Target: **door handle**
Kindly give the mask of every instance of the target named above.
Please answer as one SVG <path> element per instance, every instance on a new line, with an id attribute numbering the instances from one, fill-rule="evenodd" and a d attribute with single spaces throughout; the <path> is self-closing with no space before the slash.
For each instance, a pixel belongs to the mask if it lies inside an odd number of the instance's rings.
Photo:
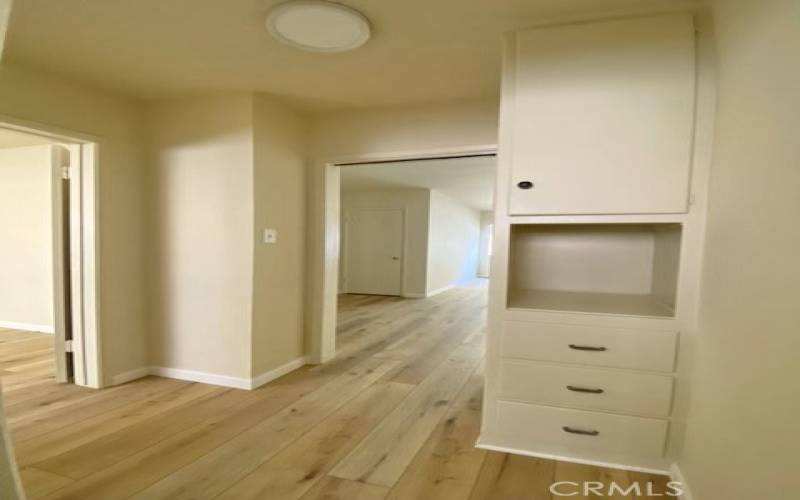
<path id="1" fill-rule="evenodd" d="M 393 255 L 392 260 L 400 260 L 400 257 L 394 256 Z"/>

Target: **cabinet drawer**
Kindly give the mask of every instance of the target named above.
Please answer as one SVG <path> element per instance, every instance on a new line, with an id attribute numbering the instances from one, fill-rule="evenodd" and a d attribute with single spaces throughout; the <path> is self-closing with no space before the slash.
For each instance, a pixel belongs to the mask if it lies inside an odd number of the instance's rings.
<path id="1" fill-rule="evenodd" d="M 646 457 L 661 457 L 663 453 L 668 424 L 666 420 L 609 414 L 500 401 L 497 408 L 497 427 L 505 439 L 513 439 L 527 445 L 548 445 L 563 446 L 576 451 L 589 450 Z"/>
<path id="2" fill-rule="evenodd" d="M 564 365 L 550 365 L 538 363 L 507 360 L 502 363 L 500 399 L 557 405 L 581 409 L 601 410 L 639 415 L 661 416 L 665 417 L 669 415 L 671 404 L 673 380 L 672 376 L 586 368 Z"/>
<path id="3" fill-rule="evenodd" d="M 674 369 L 677 333 L 670 332 L 560 324 L 506 321 L 502 344 L 502 355 L 505 357 L 611 367 L 670 372 Z"/>

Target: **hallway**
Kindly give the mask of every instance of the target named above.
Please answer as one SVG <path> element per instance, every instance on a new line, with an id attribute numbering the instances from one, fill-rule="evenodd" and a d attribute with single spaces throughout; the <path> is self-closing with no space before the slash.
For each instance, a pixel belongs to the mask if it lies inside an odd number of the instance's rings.
<path id="1" fill-rule="evenodd" d="M 28 498 L 105 499 L 331 499 L 549 499 L 551 481 L 615 481 L 621 485 L 654 481 L 657 491 L 664 490 L 666 478 L 490 452 L 473 448 L 479 430 L 486 291 L 484 286 L 456 289 L 423 300 L 351 295 L 339 297 L 338 358 L 323 366 L 306 366 L 252 392 L 154 377 L 99 391 L 54 383 L 43 340 L 33 336 L 31 350 L 26 352 L 20 339 L 29 334 L 3 331 L 0 352 L 7 411 Z"/>

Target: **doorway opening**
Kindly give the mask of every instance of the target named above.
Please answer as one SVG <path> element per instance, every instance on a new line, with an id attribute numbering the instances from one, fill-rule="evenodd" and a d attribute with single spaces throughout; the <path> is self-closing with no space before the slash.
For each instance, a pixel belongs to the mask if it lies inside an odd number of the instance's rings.
<path id="1" fill-rule="evenodd" d="M 325 197 L 323 278 L 314 291 L 321 296 L 321 320 L 315 323 L 320 328 L 312 333 L 312 358 L 318 362 L 328 361 L 336 354 L 337 332 L 344 334 L 343 321 L 351 326 L 366 320 L 358 315 L 374 316 L 374 311 L 358 311 L 359 304 L 385 306 L 404 299 L 428 299 L 456 288 L 467 286 L 484 286 L 488 273 L 487 239 L 492 218 L 496 164 L 496 148 L 488 147 L 469 150 L 410 154 L 396 156 L 356 158 L 325 164 Z M 347 310 L 347 316 L 340 316 L 339 310 Z"/>
<path id="2" fill-rule="evenodd" d="M 97 302 L 97 229 L 96 220 L 97 140 L 91 137 L 7 118 L 0 118 L 0 231 L 5 237 L 0 253 L 0 358 L 4 391 L 23 390 L 34 385 L 58 382 L 96 388 L 102 387 Z"/>

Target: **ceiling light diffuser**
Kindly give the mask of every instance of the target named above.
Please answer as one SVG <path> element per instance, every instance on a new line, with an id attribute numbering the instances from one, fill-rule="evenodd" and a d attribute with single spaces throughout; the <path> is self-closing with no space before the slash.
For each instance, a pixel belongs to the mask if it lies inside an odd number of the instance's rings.
<path id="1" fill-rule="evenodd" d="M 283 43 L 296 48 L 317 52 L 340 52 L 354 49 L 364 44 L 370 38 L 370 28 L 368 20 L 359 12 L 347 6 L 323 0 L 292 0 L 276 5 L 269 13 L 266 20 L 266 27 L 273 37 Z"/>

